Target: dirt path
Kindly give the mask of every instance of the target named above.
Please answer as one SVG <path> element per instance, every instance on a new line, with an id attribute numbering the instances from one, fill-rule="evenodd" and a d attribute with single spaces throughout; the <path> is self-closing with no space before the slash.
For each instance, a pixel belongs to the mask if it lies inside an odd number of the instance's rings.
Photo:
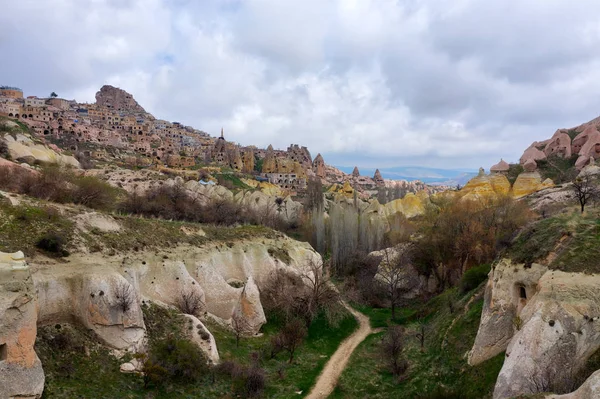
<path id="1" fill-rule="evenodd" d="M 333 391 L 351 355 L 358 345 L 369 335 L 374 332 L 371 328 L 369 318 L 363 314 L 353 309 L 349 306 L 345 305 L 348 310 L 352 313 L 359 323 L 359 328 L 350 336 L 344 340 L 326 364 L 312 389 L 305 399 L 323 399 L 328 397 Z"/>

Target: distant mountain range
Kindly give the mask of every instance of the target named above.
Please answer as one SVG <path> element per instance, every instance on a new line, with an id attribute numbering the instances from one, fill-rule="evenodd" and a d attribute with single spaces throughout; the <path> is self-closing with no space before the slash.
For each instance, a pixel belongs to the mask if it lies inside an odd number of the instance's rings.
<path id="1" fill-rule="evenodd" d="M 477 175 L 477 171 L 461 169 L 442 169 L 413 166 L 407 166 L 403 167 L 380 168 L 383 179 L 396 180 L 405 180 L 410 181 L 419 180 L 425 183 L 437 185 L 445 185 L 454 186 L 458 184 L 463 185 L 473 177 Z M 361 175 L 373 176 L 375 172 L 376 168 L 359 168 Z M 337 166 L 337 168 L 346 173 L 351 174 L 355 167 Z"/>

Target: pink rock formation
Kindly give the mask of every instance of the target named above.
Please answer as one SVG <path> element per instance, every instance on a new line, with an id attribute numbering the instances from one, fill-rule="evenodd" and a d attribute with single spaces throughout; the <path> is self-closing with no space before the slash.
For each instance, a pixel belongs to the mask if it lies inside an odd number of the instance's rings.
<path id="1" fill-rule="evenodd" d="M 135 100 L 132 95 L 121 89 L 108 85 L 104 85 L 96 94 L 96 104 L 107 107 L 114 110 L 130 111 L 144 113 L 145 111 Z"/>
<path id="2" fill-rule="evenodd" d="M 526 149 L 524 153 L 520 159 L 520 163 L 523 165 L 529 160 L 537 161 L 546 159 L 546 154 L 537 147 L 542 143 L 536 142 L 535 142 L 527 149 Z"/>
<path id="3" fill-rule="evenodd" d="M 360 173 L 356 165 L 352 173 L 353 178 L 354 177 L 359 177 L 360 175 Z"/>
<path id="4" fill-rule="evenodd" d="M 312 166 L 313 171 L 317 177 L 321 178 L 325 178 L 326 177 L 326 173 L 325 164 L 324 160 L 320 153 L 315 157 L 313 161 Z"/>
<path id="5" fill-rule="evenodd" d="M 537 168 L 537 164 L 535 160 L 531 158 L 529 159 L 527 159 L 523 165 L 525 171 L 528 172 L 532 172 L 536 170 Z"/>
<path id="6" fill-rule="evenodd" d="M 508 163 L 502 159 L 501 159 L 499 163 L 496 164 L 490 168 L 490 172 L 495 173 L 499 173 L 506 172 L 508 171 L 510 167 Z"/>
<path id="7" fill-rule="evenodd" d="M 547 156 L 554 155 L 558 155 L 564 158 L 569 158 L 571 155 L 571 137 L 562 130 L 557 130 L 551 139 L 545 147 L 544 152 Z"/>
<path id="8" fill-rule="evenodd" d="M 380 169 L 376 169 L 373 179 L 377 185 L 385 185 L 385 182 L 379 170 Z"/>

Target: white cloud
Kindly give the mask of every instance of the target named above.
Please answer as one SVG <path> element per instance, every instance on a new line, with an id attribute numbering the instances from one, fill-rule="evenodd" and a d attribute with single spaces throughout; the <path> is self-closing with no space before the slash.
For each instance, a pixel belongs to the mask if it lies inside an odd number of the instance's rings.
<path id="1" fill-rule="evenodd" d="M 600 41 L 599 3 L 589 0 L 568 3 L 560 0 L 457 1 L 383 0 L 206 0 L 6 0 L 0 18 L 0 50 L 4 56 L 0 68 L 1 83 L 22 86 L 28 94 L 44 95 L 51 91 L 83 101 L 93 101 L 95 92 L 105 83 L 119 86 L 132 93 L 141 104 L 155 116 L 187 123 L 216 135 L 224 125 L 227 138 L 245 144 L 284 146 L 293 143 L 307 145 L 314 156 L 318 151 L 337 163 L 349 165 L 380 166 L 415 164 L 449 167 L 487 167 L 501 157 L 514 161 L 531 141 L 549 137 L 556 128 L 575 125 L 597 116 L 600 86 L 598 45 Z"/>

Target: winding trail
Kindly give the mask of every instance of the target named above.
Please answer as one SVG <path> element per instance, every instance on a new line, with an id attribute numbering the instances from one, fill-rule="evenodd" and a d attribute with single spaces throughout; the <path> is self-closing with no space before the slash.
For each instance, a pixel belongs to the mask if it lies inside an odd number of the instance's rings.
<path id="1" fill-rule="evenodd" d="M 359 323 L 359 329 L 344 340 L 326 364 L 313 387 L 305 399 L 323 399 L 328 397 L 333 391 L 348 361 L 356 347 L 369 335 L 375 331 L 371 329 L 369 317 L 355 310 L 345 303 L 344 305 L 353 315 Z"/>

